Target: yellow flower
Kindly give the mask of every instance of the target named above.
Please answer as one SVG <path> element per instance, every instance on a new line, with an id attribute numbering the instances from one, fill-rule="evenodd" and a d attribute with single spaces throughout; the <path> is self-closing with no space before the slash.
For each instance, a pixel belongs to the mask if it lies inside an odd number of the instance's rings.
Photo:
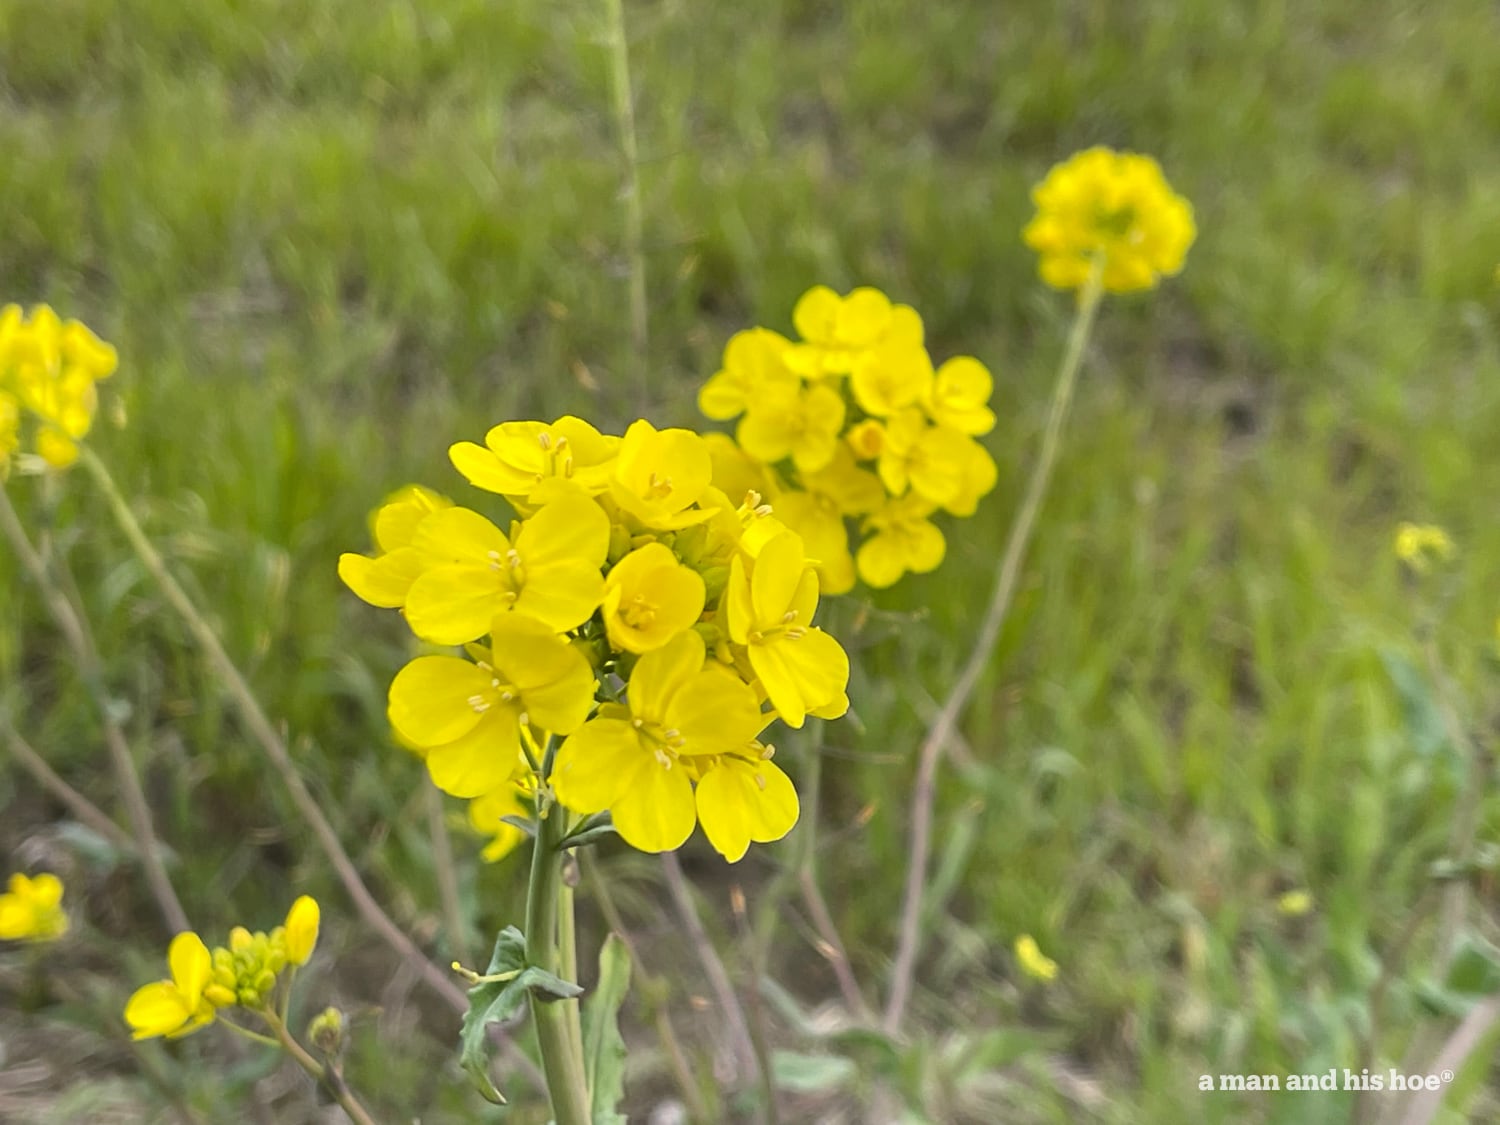
<path id="1" fill-rule="evenodd" d="M 934 505 L 944 506 L 960 498 L 970 464 L 964 436 L 942 427 L 929 425 L 919 409 L 913 407 L 902 411 L 888 420 L 877 467 L 880 478 L 892 496 L 904 495 L 909 487 Z"/>
<path id="2" fill-rule="evenodd" d="M 309 960 L 317 942 L 320 923 L 320 910 L 316 900 L 304 894 L 294 902 L 288 913 L 285 923 L 285 953 L 287 962 L 292 965 L 302 966 Z"/>
<path id="3" fill-rule="evenodd" d="M 754 328 L 739 332 L 730 338 L 725 348 L 722 368 L 700 388 L 698 399 L 700 411 L 708 418 L 721 421 L 735 418 L 761 397 L 785 395 L 796 392 L 800 380 L 785 364 L 784 356 L 792 344 L 785 337 L 767 328 Z"/>
<path id="4" fill-rule="evenodd" d="M 907 572 L 926 573 L 935 569 L 943 561 L 946 546 L 943 534 L 929 519 L 935 508 L 915 493 L 891 500 L 864 520 L 864 531 L 874 533 L 861 544 L 856 559 L 859 575 L 872 588 L 890 587 Z"/>
<path id="5" fill-rule="evenodd" d="M 934 423 L 968 435 L 978 436 L 989 432 L 995 424 L 995 415 L 988 405 L 993 388 L 993 379 L 987 368 L 974 357 L 960 356 L 946 361 L 937 371 L 933 382 L 923 401 L 923 407 Z"/>
<path id="6" fill-rule="evenodd" d="M 732 864 L 744 856 L 751 842 L 770 843 L 783 838 L 797 822 L 800 812 L 798 794 L 789 777 L 771 761 L 774 750 L 753 739 L 743 750 L 718 757 L 701 773 L 696 790 L 697 816 L 711 845 Z"/>
<path id="7" fill-rule="evenodd" d="M 845 516 L 862 514 L 878 508 L 885 499 L 884 487 L 875 475 L 858 467 L 851 452 L 841 444 L 829 465 L 820 471 L 802 475 L 803 489 L 785 491 L 773 506 L 774 513 L 787 527 L 801 536 L 809 556 L 816 560 L 821 592 L 832 595 L 846 593 L 854 586 L 855 566 L 849 547 Z"/>
<path id="8" fill-rule="evenodd" d="M 1404 521 L 1399 525 L 1393 549 L 1398 559 L 1418 574 L 1428 572 L 1434 562 L 1446 562 L 1452 558 L 1456 550 L 1454 543 L 1442 528 L 1434 525 L 1419 525 Z"/>
<path id="9" fill-rule="evenodd" d="M 78 321 L 63 322 L 49 306 L 36 306 L 28 319 L 15 304 L 0 310 L 0 383 L 9 386 L 10 406 L 0 407 L 0 470 L 15 447 L 20 420 L 8 425 L 5 418 L 17 403 L 37 419 L 35 445 L 38 456 L 52 468 L 64 468 L 78 458 L 77 442 L 89 432 L 97 406 L 96 382 L 114 373 L 118 361 L 116 351 Z"/>
<path id="10" fill-rule="evenodd" d="M 54 874 L 44 873 L 32 878 L 18 872 L 9 876 L 7 893 L 0 894 L 0 940 L 36 942 L 46 942 L 58 939 L 67 933 L 70 921 L 60 905 L 64 886 Z"/>
<path id="11" fill-rule="evenodd" d="M 1055 979 L 1058 974 L 1058 964 L 1043 954 L 1034 938 L 1028 934 L 1024 934 L 1015 939 L 1014 950 L 1019 966 L 1028 975 L 1038 980 L 1049 982 Z"/>
<path id="12" fill-rule="evenodd" d="M 192 1033 L 213 1020 L 216 1006 L 204 993 L 210 983 L 213 965 L 209 951 L 197 933 L 184 932 L 176 935 L 169 948 L 168 957 L 171 979 L 148 984 L 137 990 L 127 1003 L 124 1014 L 136 1040 L 162 1036 L 176 1038 Z"/>
<path id="13" fill-rule="evenodd" d="M 797 373 L 810 378 L 850 373 L 864 350 L 886 341 L 922 344 L 921 318 L 908 306 L 893 306 L 886 295 L 871 287 L 856 288 L 845 298 L 825 286 L 815 286 L 800 298 L 793 312 L 794 324 L 803 342 L 788 349 L 784 361 Z"/>
<path id="14" fill-rule="evenodd" d="M 967 517 L 974 515 L 979 500 L 993 490 L 998 480 L 997 468 L 991 456 L 984 447 L 972 439 L 953 434 L 953 450 L 959 455 L 962 467 L 962 473 L 959 486 L 951 499 L 941 506 L 954 516 Z"/>
<path id="15" fill-rule="evenodd" d="M 573 416 L 564 416 L 550 425 L 532 421 L 507 422 L 494 427 L 487 433 L 484 447 L 468 441 L 454 444 L 449 451 L 451 462 L 474 486 L 503 495 L 512 500 L 538 505 L 556 494 L 548 491 L 548 482 L 568 482 L 592 496 L 606 490 L 620 439 L 602 435 L 589 423 Z"/>
<path id="16" fill-rule="evenodd" d="M 1097 255 L 1103 257 L 1102 287 L 1109 292 L 1122 293 L 1154 287 L 1161 276 L 1179 273 L 1196 232 L 1191 205 L 1169 187 L 1157 162 L 1151 157 L 1094 146 L 1053 167 L 1032 193 L 1038 212 L 1023 232 L 1026 243 L 1040 254 L 1040 276 L 1050 286 L 1061 289 L 1078 289 L 1088 278 Z"/>
<path id="17" fill-rule="evenodd" d="M 419 485 L 410 485 L 391 495 L 372 516 L 373 537 L 382 554 L 372 557 L 351 553 L 341 554 L 338 565 L 339 578 L 362 600 L 381 608 L 399 608 L 404 604 L 411 585 L 427 564 L 422 554 L 412 546 L 418 525 L 433 512 L 452 507 L 452 500 Z"/>
<path id="18" fill-rule="evenodd" d="M 691 508 L 711 482 L 712 463 L 708 448 L 697 434 L 684 429 L 656 430 L 648 421 L 638 419 L 626 431 L 609 485 L 610 495 L 620 509 L 651 530 L 675 530 L 707 520 L 712 512 Z"/>
<path id="19" fill-rule="evenodd" d="M 884 442 L 884 425 L 878 419 L 866 419 L 849 428 L 844 437 L 844 441 L 857 461 L 867 461 L 876 459 L 882 450 Z"/>
<path id="20" fill-rule="evenodd" d="M 763 723 L 752 691 L 735 676 L 715 666 L 705 668 L 705 643 L 695 631 L 686 631 L 667 645 L 641 657 L 630 677 L 626 705 L 604 704 L 596 716 L 567 738 L 557 753 L 551 780 L 557 799 L 566 807 L 580 813 L 611 812 L 615 829 L 628 844 L 644 852 L 676 850 L 691 835 L 697 816 L 690 775 L 691 756 L 732 753 L 751 740 Z"/>
<path id="21" fill-rule="evenodd" d="M 602 567 L 609 547 L 610 521 L 598 504 L 576 492 L 551 501 L 506 537 L 493 523 L 469 509 L 454 507 L 435 512 L 419 524 L 412 544 L 429 564 L 411 585 L 404 605 L 408 621 L 416 635 L 435 644 L 462 644 L 488 631 L 495 615 L 513 611 L 533 616 L 559 633 L 577 627 L 590 617 L 603 599 Z"/>
<path id="22" fill-rule="evenodd" d="M 593 704 L 594 671 L 580 651 L 546 624 L 519 613 L 501 613 L 493 619 L 491 651 L 478 663 L 451 656 L 421 656 L 408 663 L 396 676 L 389 689 L 389 719 L 400 735 L 425 751 L 425 759 L 434 784 L 454 797 L 475 798 L 497 789 L 512 777 L 521 758 L 521 727 L 524 722 L 563 735 L 579 729 Z"/>
<path id="23" fill-rule="evenodd" d="M 774 503 L 778 489 L 771 473 L 765 464 L 746 453 L 730 435 L 717 432 L 703 434 L 703 441 L 710 453 L 712 469 L 711 486 L 729 497 L 738 499 L 753 491 L 765 499 Z M 699 501 L 703 507 L 713 507 L 706 494 Z"/>
<path id="24" fill-rule="evenodd" d="M 934 375 L 931 359 L 923 346 L 883 345 L 865 351 L 855 362 L 850 381 L 850 387 L 858 404 L 867 414 L 885 417 L 925 399 L 931 391 Z"/>
<path id="25" fill-rule="evenodd" d="M 848 656 L 834 638 L 811 624 L 818 600 L 817 572 L 807 566 L 803 541 L 790 530 L 774 537 L 762 547 L 750 571 L 742 554 L 734 558 L 725 595 L 727 627 L 732 642 L 747 647 L 747 658 L 768 699 L 784 721 L 794 727 L 802 727 L 806 714 L 832 703 L 843 694 L 849 675 Z"/>
<path id="26" fill-rule="evenodd" d="M 738 424 L 736 438 L 748 454 L 764 463 L 773 464 L 790 457 L 801 472 L 812 472 L 824 467 L 831 461 L 839 445 L 839 435 L 845 419 L 845 403 L 837 392 L 824 384 L 815 384 L 790 394 L 755 400 Z"/>
<path id="27" fill-rule="evenodd" d="M 618 562 L 607 575 L 603 606 L 603 615 L 610 643 L 617 649 L 634 653 L 644 653 L 667 644 L 674 636 L 691 627 L 703 613 L 706 586 L 701 576 L 680 563 L 669 547 L 654 541 L 633 551 Z"/>
<path id="28" fill-rule="evenodd" d="M 480 853 L 486 862 L 498 862 L 527 840 L 527 833 L 501 818 L 508 816 L 527 818 L 534 816 L 528 790 L 520 784 L 508 783 L 470 801 L 468 808 L 469 823 L 477 831 L 489 837 L 490 841 Z"/>
<path id="29" fill-rule="evenodd" d="M 1311 894 L 1305 889 L 1287 891 L 1277 899 L 1277 909 L 1280 914 L 1289 917 L 1300 917 L 1306 915 L 1313 909 L 1314 901 Z"/>

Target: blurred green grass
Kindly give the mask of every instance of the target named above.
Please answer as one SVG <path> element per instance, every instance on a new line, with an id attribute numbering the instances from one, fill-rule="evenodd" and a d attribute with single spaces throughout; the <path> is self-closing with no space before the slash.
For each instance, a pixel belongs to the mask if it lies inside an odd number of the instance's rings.
<path id="1" fill-rule="evenodd" d="M 864 980 L 883 972 L 907 845 L 904 810 L 921 718 L 961 662 L 1037 433 L 1069 308 L 1039 286 L 1019 237 L 1031 185 L 1051 162 L 1096 141 L 1153 153 L 1196 207 L 1201 234 L 1184 274 L 1153 296 L 1107 307 L 1016 615 L 965 726 L 968 748 L 943 784 L 939 853 L 953 839 L 951 896 L 929 943 L 918 1022 L 981 1029 L 1017 1022 L 1061 1032 L 1054 1055 L 1105 1092 L 1099 1107 L 1038 1073 L 1017 1120 L 1308 1120 L 1316 1099 L 1200 1098 L 1197 1074 L 1349 1066 L 1381 951 L 1413 907 L 1446 840 L 1456 781 L 1418 756 L 1381 654 L 1412 651 L 1412 602 L 1388 556 L 1397 519 L 1437 519 L 1463 547 L 1445 623 L 1458 681 L 1485 722 L 1481 646 L 1493 636 L 1499 429 L 1500 87 L 1492 79 L 1500 17 L 1491 3 L 1097 3 L 927 6 L 904 0 L 699 7 L 665 1 L 629 5 L 651 306 L 653 420 L 693 424 L 692 390 L 738 326 L 787 327 L 794 298 L 810 284 L 874 284 L 920 308 L 936 355 L 976 353 L 996 370 L 1000 486 L 975 519 L 953 528 L 945 568 L 879 598 L 858 645 L 856 724 L 833 728 L 825 786 L 829 893 Z M 576 412 L 617 427 L 633 415 L 620 186 L 599 10 L 577 1 L 179 5 L 167 0 L 12 0 L 0 6 L 0 269 L 5 299 L 44 300 L 95 325 L 125 356 L 112 387 L 130 421 L 93 438 L 298 744 L 300 762 L 372 881 L 418 933 L 437 930 L 416 763 L 388 744 L 383 687 L 407 649 L 400 623 L 357 603 L 335 580 L 336 554 L 366 544 L 365 513 L 389 490 L 414 479 L 464 494 L 444 449 L 502 419 Z M 16 500 L 68 550 L 113 667 L 189 911 L 207 929 L 278 916 L 299 886 L 353 918 L 210 683 L 80 478 L 50 497 L 17 481 Z M 11 559 L 0 556 L 0 671 L 19 724 L 69 778 L 107 802 L 92 710 Z M 118 873 L 91 892 L 105 930 L 154 960 L 159 942 L 143 892 Z M 487 932 L 514 918 L 516 868 L 476 870 L 463 846 L 466 900 Z M 1006 950 L 1017 932 L 1033 932 L 1064 970 L 1045 996 L 1015 985 Z M 51 811 L 19 773 L 0 775 L 5 843 L 17 848 Z M 435 1122 L 446 1112 L 415 1064 L 375 1098 Z M 771 966 L 809 1000 L 832 989 L 793 933 Z M 1381 1049 L 1397 1060 L 1415 1019 L 1409 991 L 1396 990 Z M 1305 886 L 1319 905 L 1309 919 L 1280 918 L 1275 896 Z M 353 977 L 346 999 L 376 1003 L 384 981 Z M 332 924 L 334 947 L 351 955 L 369 939 Z"/>

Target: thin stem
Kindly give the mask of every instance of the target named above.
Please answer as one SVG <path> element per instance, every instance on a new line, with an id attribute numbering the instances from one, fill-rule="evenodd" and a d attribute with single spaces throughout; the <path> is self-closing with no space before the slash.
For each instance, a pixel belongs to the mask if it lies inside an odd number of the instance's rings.
<path id="1" fill-rule="evenodd" d="M 559 805 L 547 808 L 545 795 L 539 794 L 538 819 L 527 898 L 525 938 L 527 963 L 559 976 L 565 971 L 559 942 L 558 923 L 562 884 L 562 855 L 557 847 L 566 832 L 566 815 Z M 533 991 L 529 997 L 551 1104 L 556 1125 L 590 1125 L 591 1109 L 582 1059 L 582 1047 L 572 1039 L 573 1020 L 566 1005 L 577 1007 L 577 1000 L 546 1000 Z M 545 767 L 550 771 L 553 754 L 549 746 Z"/>
<path id="2" fill-rule="evenodd" d="M 558 931 L 559 953 L 563 979 L 573 982 L 579 981 L 575 902 L 576 896 L 575 887 L 578 875 L 575 857 L 565 854 L 562 863 L 563 868 L 559 889 L 559 916 Z M 587 1074 L 583 1051 L 583 1041 L 581 1025 L 581 1004 L 576 1000 L 568 1001 L 565 1010 L 569 1020 L 569 1040 L 578 1050 L 578 1065 Z M 589 1093 L 591 1103 L 593 1092 L 590 1088 Z"/>
<path id="3" fill-rule="evenodd" d="M 269 1011 L 260 1013 L 276 1035 L 279 1042 L 305 1072 L 323 1087 L 336 1101 L 355 1125 L 375 1125 L 374 1120 L 348 1087 L 339 1069 L 332 1065 L 326 1066 L 311 1055 L 291 1034 L 284 1023 Z"/>
<path id="4" fill-rule="evenodd" d="M 913 795 L 910 858 L 904 889 L 898 945 L 892 973 L 892 986 L 882 1021 L 888 1034 L 898 1035 L 911 991 L 921 942 L 922 901 L 930 856 L 932 820 L 937 772 L 944 751 L 961 714 L 988 663 L 1009 611 L 1020 571 L 1055 464 L 1083 356 L 1102 293 L 1102 263 L 1097 260 L 1078 299 L 1078 308 L 1055 384 L 1041 448 L 1022 505 L 1013 522 L 988 609 L 966 663 L 920 748 Z"/>
<path id="5" fill-rule="evenodd" d="M 744 1012 L 727 971 L 703 925 L 689 886 L 674 852 L 664 852 L 662 856 L 662 864 L 667 886 L 679 919 L 686 931 L 720 1007 L 727 1025 L 731 1043 L 741 1075 L 753 1075 L 758 1069 L 755 1051 Z"/>
<path id="6" fill-rule="evenodd" d="M 285 744 L 211 626 L 167 568 L 165 562 L 148 539 L 105 464 L 86 446 L 79 460 L 101 489 L 122 532 L 168 601 L 185 622 L 235 704 L 252 737 L 264 751 L 366 924 L 417 971 L 420 977 L 458 1012 L 467 1011 L 467 998 L 442 969 L 432 963 L 374 899 L 298 771 Z"/>
<path id="7" fill-rule="evenodd" d="M 442 792 L 434 786 L 423 786 L 434 870 L 450 953 L 454 959 L 467 963 L 473 960 L 466 939 L 466 933 L 461 906 L 454 859 L 445 813 Z"/>
<path id="8" fill-rule="evenodd" d="M 92 697 L 100 715 L 101 727 L 115 780 L 120 789 L 135 846 L 149 888 L 167 927 L 174 934 L 191 928 L 165 868 L 157 842 L 150 811 L 127 740 L 116 718 L 107 690 L 102 660 L 82 609 L 73 604 L 54 580 L 31 542 L 4 488 L 0 488 L 0 527 L 42 595 L 49 610 L 74 655 L 80 679 Z"/>
<path id="9" fill-rule="evenodd" d="M 14 728 L 7 718 L 0 714 L 0 730 L 15 759 L 36 779 L 39 784 L 69 808 L 78 820 L 109 840 L 120 851 L 133 855 L 137 854 L 136 844 L 117 823 L 57 774 L 44 759 Z"/>
<path id="10" fill-rule="evenodd" d="M 637 993 L 650 1010 L 656 1030 L 686 1104 L 690 1119 L 701 1122 L 709 1120 L 711 1116 L 671 1022 L 669 1006 L 660 999 L 666 983 L 649 971 L 633 938 L 626 926 L 605 880 L 599 872 L 597 861 L 590 859 L 583 865 L 590 891 L 608 926 L 622 941 L 632 961 Z"/>
<path id="11" fill-rule="evenodd" d="M 752 968 L 751 986 L 747 994 L 749 1013 L 747 1025 L 756 1060 L 758 1082 L 762 1107 L 763 1125 L 779 1125 L 780 1119 L 768 1036 L 765 1027 L 765 1013 L 761 1002 L 759 983 L 765 971 L 762 957 L 757 952 L 757 946 L 749 922 L 744 892 L 738 883 L 731 885 L 731 909 L 736 925 L 744 956 Z"/>
<path id="12" fill-rule="evenodd" d="M 259 1044 L 280 1048 L 282 1043 L 277 1039 L 252 1030 L 219 1015 L 215 1021 L 244 1038 Z"/>
<path id="13" fill-rule="evenodd" d="M 863 1023 L 872 1023 L 872 1014 L 854 976 L 849 958 L 813 870 L 802 871 L 799 878 L 803 900 L 819 939 L 816 949 L 832 968 L 846 1006 L 854 1018 Z"/>
<path id="14" fill-rule="evenodd" d="M 611 100 L 624 166 L 622 198 L 624 204 L 626 249 L 629 267 L 629 291 L 631 334 L 637 371 L 638 405 L 644 411 L 649 397 L 648 364 L 649 335 L 646 267 L 644 253 L 643 214 L 636 127 L 629 58 L 629 44 L 624 23 L 623 0 L 606 0 L 611 76 Z"/>

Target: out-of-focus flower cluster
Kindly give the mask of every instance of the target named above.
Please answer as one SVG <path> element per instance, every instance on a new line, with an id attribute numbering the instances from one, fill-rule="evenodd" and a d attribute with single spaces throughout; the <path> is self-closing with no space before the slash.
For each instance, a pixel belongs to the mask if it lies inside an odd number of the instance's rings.
<path id="1" fill-rule="evenodd" d="M 291 986 L 283 970 L 307 963 L 317 942 L 321 913 L 315 900 L 305 895 L 294 901 L 284 924 L 267 933 L 236 927 L 230 932 L 228 945 L 210 950 L 198 934 L 190 931 L 177 934 L 168 948 L 169 979 L 150 983 L 135 991 L 123 1012 L 135 1039 L 183 1037 L 211 1023 L 220 1009 L 239 1006 L 253 1012 L 274 1012 L 278 985 Z"/>
<path id="2" fill-rule="evenodd" d="M 1153 288 L 1161 276 L 1179 273 L 1196 233 L 1191 204 L 1171 189 L 1158 163 L 1148 156 L 1097 146 L 1078 153 L 1054 167 L 1032 193 L 1038 213 L 1023 231 L 1026 244 L 1039 253 L 1041 279 L 1056 289 L 1076 289 L 1084 286 L 1097 260 L 1102 260 L 1101 285 L 1106 292 L 1121 293 Z"/>
<path id="3" fill-rule="evenodd" d="M 464 652 L 420 655 L 399 671 L 389 689 L 389 718 L 400 740 L 423 756 L 434 784 L 451 795 L 471 799 L 470 819 L 494 840 L 485 855 L 498 859 L 524 836 L 502 817 L 529 817 L 550 742 L 556 753 L 547 783 L 558 803 L 580 815 L 609 811 L 619 835 L 639 850 L 657 852 L 679 848 L 700 822 L 713 847 L 734 862 L 752 843 L 779 840 L 798 819 L 798 795 L 761 734 L 775 718 L 800 728 L 809 714 L 831 718 L 845 713 L 849 662 L 837 640 L 812 624 L 821 585 L 803 539 L 746 487 L 732 494 L 715 484 L 714 444 L 695 433 L 636 421 L 618 438 L 572 416 L 550 423 L 516 421 L 493 427 L 482 445 L 462 441 L 449 450 L 453 465 L 476 487 L 504 497 L 518 516 L 505 526 L 419 486 L 396 493 L 372 517 L 377 555 L 342 555 L 338 573 L 357 595 L 374 605 L 399 609 L 419 639 Z"/>
<path id="4" fill-rule="evenodd" d="M 1397 559 L 1416 574 L 1425 574 L 1436 564 L 1444 563 L 1453 558 L 1456 548 L 1451 538 L 1443 528 L 1435 525 L 1421 525 L 1403 521 L 1398 527 L 1393 547 Z"/>
<path id="5" fill-rule="evenodd" d="M 872 288 L 857 288 L 844 297 L 821 285 L 802 295 L 793 312 L 796 342 L 762 326 L 737 333 L 726 345 L 721 369 L 699 390 L 699 409 L 712 420 L 738 420 L 734 437 L 709 435 L 714 484 L 732 498 L 753 490 L 771 503 L 777 518 L 803 538 L 827 594 L 848 592 L 858 578 L 874 588 L 891 586 L 907 572 L 926 573 L 938 567 L 946 552 L 946 538 L 932 519 L 940 511 L 961 517 L 974 515 L 979 500 L 996 486 L 996 465 L 977 439 L 994 428 L 991 373 L 976 358 L 961 355 L 935 367 L 926 347 L 919 313 Z M 851 523 L 857 531 L 857 550 L 851 550 Z"/>
<path id="6" fill-rule="evenodd" d="M 54 874 L 44 873 L 31 877 L 16 872 L 9 877 L 6 893 L 0 894 L 0 940 L 40 943 L 56 940 L 65 935 L 69 927 L 68 918 L 61 905 L 64 887 Z"/>
<path id="7" fill-rule="evenodd" d="M 36 306 L 27 317 L 18 305 L 0 307 L 0 480 L 7 474 L 14 454 L 32 451 L 47 465 L 57 469 L 70 465 L 78 456 L 78 442 L 89 432 L 97 406 L 96 383 L 114 373 L 118 363 L 117 352 L 77 320 L 62 321 L 48 305 Z"/>

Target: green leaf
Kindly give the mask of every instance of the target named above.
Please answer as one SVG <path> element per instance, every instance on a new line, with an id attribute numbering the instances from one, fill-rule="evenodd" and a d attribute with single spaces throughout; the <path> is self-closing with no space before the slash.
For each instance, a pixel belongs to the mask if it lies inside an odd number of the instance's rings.
<path id="1" fill-rule="evenodd" d="M 617 834 L 608 812 L 591 817 L 584 821 L 558 844 L 558 849 L 563 850 L 594 844 Z"/>
<path id="2" fill-rule="evenodd" d="M 585 1069 L 595 1125 L 624 1125 L 626 1119 L 617 1108 L 624 1095 L 624 1076 L 626 1045 L 618 1029 L 617 1017 L 630 985 L 631 959 L 623 941 L 612 932 L 606 938 L 599 953 L 599 977 L 597 986 L 583 1005 L 582 1024 Z"/>
<path id="3" fill-rule="evenodd" d="M 773 1051 L 772 1068 L 776 1088 L 799 1093 L 822 1093 L 834 1091 L 849 1083 L 856 1075 L 856 1065 L 846 1057 L 827 1054 L 812 1054 L 783 1050 Z"/>
<path id="4" fill-rule="evenodd" d="M 468 990 L 469 1008 L 463 1019 L 460 1037 L 461 1063 L 479 1093 L 494 1104 L 505 1104 L 505 1100 L 491 1080 L 489 1074 L 489 1044 L 486 1029 L 489 1024 L 503 1022 L 516 1014 L 534 990 L 544 998 L 562 999 L 580 995 L 581 988 L 537 967 L 528 965 L 525 958 L 525 938 L 516 927 L 510 926 L 499 932 L 485 977 L 498 979 L 482 980 Z"/>
<path id="5" fill-rule="evenodd" d="M 1444 986 L 1447 990 L 1476 1000 L 1500 991 L 1500 950 L 1476 935 L 1466 934 L 1462 939 L 1451 963 Z"/>

